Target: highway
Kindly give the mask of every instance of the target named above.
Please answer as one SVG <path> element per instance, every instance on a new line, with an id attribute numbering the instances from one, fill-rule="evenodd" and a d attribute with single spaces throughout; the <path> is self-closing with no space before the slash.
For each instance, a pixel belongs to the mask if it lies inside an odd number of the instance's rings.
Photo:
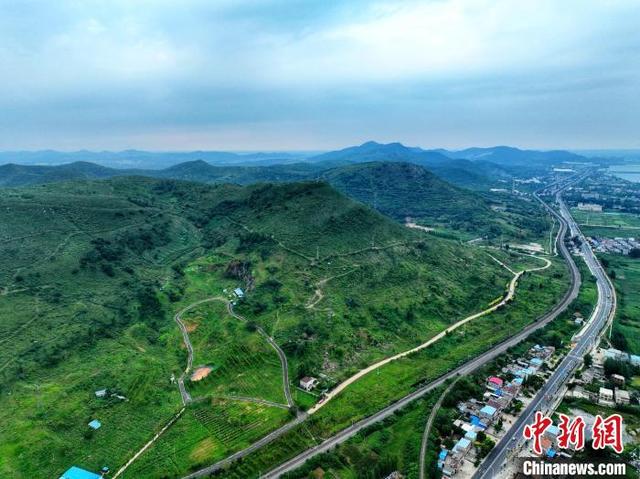
<path id="1" fill-rule="evenodd" d="M 468 374 L 481 367 L 523 340 L 534 331 L 545 326 L 563 312 L 577 296 L 580 288 L 580 273 L 564 243 L 564 239 L 568 229 L 568 223 L 554 211 L 550 211 L 560 221 L 560 229 L 556 239 L 556 245 L 569 267 L 571 280 L 571 284 L 564 296 L 553 308 L 514 336 L 498 344 L 479 356 L 456 368 L 430 383 L 420 388 L 378 412 L 358 422 L 280 465 L 263 475 L 261 479 L 271 479 L 276 478 L 301 466 L 312 457 L 329 450 L 352 437 L 360 431 L 388 417 L 408 404 L 440 386 L 447 380 L 456 376 Z"/>
<path id="2" fill-rule="evenodd" d="M 582 333 L 576 340 L 575 346 L 557 367 L 549 379 L 537 394 L 525 410 L 485 459 L 474 475 L 473 479 L 490 478 L 496 477 L 504 465 L 510 452 L 518 448 L 523 440 L 523 428 L 531 422 L 536 411 L 547 411 L 552 408 L 562 387 L 581 363 L 585 354 L 591 350 L 597 343 L 600 334 L 615 314 L 616 302 L 615 290 L 609 278 L 585 239 L 563 200 L 561 194 L 566 187 L 583 178 L 578 179 L 560 186 L 554 191 L 560 214 L 547 205 L 545 205 L 564 225 L 570 229 L 572 236 L 579 236 L 582 241 L 581 252 L 588 267 L 596 278 L 598 294 L 598 301 L 590 318 L 584 327 Z M 565 249 L 564 243 L 561 247 Z M 574 261 L 569 258 L 570 263 Z"/>

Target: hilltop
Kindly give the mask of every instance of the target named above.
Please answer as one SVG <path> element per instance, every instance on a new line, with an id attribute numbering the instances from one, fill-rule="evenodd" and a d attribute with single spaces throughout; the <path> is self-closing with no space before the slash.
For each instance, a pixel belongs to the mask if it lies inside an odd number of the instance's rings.
<path id="1" fill-rule="evenodd" d="M 477 226 L 484 221 L 491 212 L 487 202 L 473 192 L 456 187 L 442 180 L 428 170 L 416 164 L 401 162 L 391 163 L 375 162 L 373 163 L 362 163 L 331 169 L 320 174 L 320 178 L 327 181 L 336 188 L 349 196 L 369 205 L 388 216 L 402 222 L 408 217 L 432 224 L 450 223 L 460 227 L 465 223 Z"/>

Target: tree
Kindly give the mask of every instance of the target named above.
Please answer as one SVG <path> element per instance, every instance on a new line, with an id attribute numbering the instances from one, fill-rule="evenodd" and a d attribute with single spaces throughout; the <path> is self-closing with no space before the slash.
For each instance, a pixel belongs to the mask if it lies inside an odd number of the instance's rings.
<path id="1" fill-rule="evenodd" d="M 629 257 L 632 258 L 636 259 L 640 258 L 640 248 L 632 248 L 629 253 Z"/>
<path id="2" fill-rule="evenodd" d="M 586 354 L 584 357 L 584 364 L 586 368 L 589 368 L 591 366 L 592 362 L 592 358 L 590 354 Z"/>

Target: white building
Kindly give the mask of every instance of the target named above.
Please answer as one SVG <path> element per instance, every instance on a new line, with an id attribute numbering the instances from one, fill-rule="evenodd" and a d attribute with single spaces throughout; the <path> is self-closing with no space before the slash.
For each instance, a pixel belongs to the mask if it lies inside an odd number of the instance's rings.
<path id="1" fill-rule="evenodd" d="M 319 382 L 317 378 L 311 377 L 304 377 L 300 380 L 300 384 L 299 382 L 301 388 L 307 391 L 311 391 L 313 389 L 317 386 Z"/>
<path id="2" fill-rule="evenodd" d="M 619 389 L 615 389 L 615 400 L 616 404 L 625 405 L 631 404 L 630 403 L 630 395 L 628 391 Z"/>
<path id="3" fill-rule="evenodd" d="M 582 211 L 598 212 L 602 212 L 602 205 L 597 204 L 593 203 L 585 203 L 579 202 L 578 205 L 578 209 Z"/>
<path id="4" fill-rule="evenodd" d="M 600 386 L 599 393 L 599 402 L 604 405 L 613 405 L 614 399 L 614 394 L 613 390 L 607 388 L 601 387 Z"/>

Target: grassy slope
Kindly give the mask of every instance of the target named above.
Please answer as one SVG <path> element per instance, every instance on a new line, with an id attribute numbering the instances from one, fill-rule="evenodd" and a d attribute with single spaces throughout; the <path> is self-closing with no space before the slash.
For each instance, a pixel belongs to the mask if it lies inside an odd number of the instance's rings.
<path id="1" fill-rule="evenodd" d="M 504 338 L 513 334 L 555 304 L 566 290 L 567 273 L 563 264 L 556 262 L 553 267 L 540 273 L 529 273 L 523 277 L 518 293 L 509 308 L 501 310 L 478 321 L 471 322 L 432 346 L 416 354 L 393 362 L 381 368 L 379 372 L 364 377 L 322 409 L 309 420 L 230 469 L 222 477 L 239 478 L 257 477 L 258 471 L 267 470 L 304 449 L 315 445 L 313 437 L 326 437 L 349 425 L 353 421 L 370 414 L 384 405 L 403 396 L 417 386 L 435 378 Z M 467 341 L 471 336 L 474 342 Z"/>
<path id="2" fill-rule="evenodd" d="M 640 299 L 637 294 L 640 289 L 640 260 L 618 255 L 601 255 L 608 265 L 607 270 L 611 277 L 611 272 L 615 271 L 614 284 L 616 288 L 618 304 L 612 335 L 614 347 L 627 351 L 633 354 L 640 355 Z"/>
<path id="3" fill-rule="evenodd" d="M 408 478 L 416 478 L 418 474 L 419 447 L 424 426 L 433 404 L 444 388 L 441 387 L 424 398 L 413 403 L 390 418 L 366 430 L 352 439 L 337 447 L 334 451 L 316 458 L 310 463 L 291 473 L 286 479 L 306 477 L 308 471 L 319 467 L 345 478 L 367 477 L 367 474 L 373 472 L 372 477 L 381 477 L 380 470 L 388 471 L 398 470 Z M 574 324 L 572 314 L 577 311 L 587 318 L 595 305 L 597 298 L 595 283 L 583 262 L 579 262 L 583 279 L 579 295 L 569 308 L 554 321 L 474 374 L 472 378 L 481 392 L 484 390 L 484 380 L 488 375 L 497 373 L 504 363 L 519 357 L 535 344 L 557 344 L 560 340 L 567 346 L 571 337 L 579 328 Z M 426 458 L 427 470 L 431 475 L 436 473 L 436 459 L 439 446 L 443 439 L 438 430 L 438 426 L 450 430 L 453 421 L 458 415 L 454 410 L 456 401 L 450 397 L 438 414 L 441 418 L 432 429 Z M 457 396 L 459 400 L 469 398 L 462 394 Z"/>
<path id="4" fill-rule="evenodd" d="M 0 271 L 4 291 L 0 328 L 2 381 L 1 386 L 0 473 L 9 477 L 40 477 L 61 471 L 73 463 L 95 469 L 106 463 L 115 469 L 179 408 L 179 396 L 169 377 L 184 368 L 185 354 L 171 313 L 194 300 L 220 293 L 222 288 L 241 282 L 223 274 L 231 261 L 251 261 L 255 288 L 244 306 L 246 316 L 269 328 L 292 356 L 292 369 L 321 365 L 326 350 L 338 376 L 360 360 L 365 362 L 428 336 L 454 317 L 448 313 L 473 310 L 497 296 L 508 276 L 483 253 L 461 248 L 453 242 L 411 232 L 318 183 L 277 186 L 209 186 L 124 177 L 99 183 L 71 183 L 2 191 L 0 201 L 2 253 Z M 220 360 L 208 341 L 221 334 L 228 339 L 241 328 L 225 317 L 222 331 L 210 327 L 222 313 L 214 305 L 193 311 L 207 321 L 200 331 L 208 337 L 196 339 L 196 365 L 204 352 L 203 362 Z M 219 448 L 206 446 L 188 425 L 192 413 L 178 423 L 195 442 L 181 470 L 226 453 Z M 325 297 L 313 312 L 303 307 L 313 293 L 315 281 L 340 274 L 354 268 L 358 274 L 327 282 Z M 128 402 L 95 400 L 93 390 L 108 387 L 130 398 Z M 262 413 L 234 407 L 233 418 L 249 427 Z M 261 432 L 277 426 L 282 420 L 280 409 L 263 413 L 268 424 Z M 227 405 L 211 402 L 209 414 L 224 418 Z M 246 331 L 248 343 L 238 347 L 256 347 L 258 356 L 269 354 Z M 227 441 L 225 451 L 241 447 L 252 434 Z M 104 427 L 89 436 L 86 423 L 97 416 Z M 194 274 L 181 266 L 202 258 Z M 302 339 L 313 346 L 308 350 L 298 343 Z"/>

